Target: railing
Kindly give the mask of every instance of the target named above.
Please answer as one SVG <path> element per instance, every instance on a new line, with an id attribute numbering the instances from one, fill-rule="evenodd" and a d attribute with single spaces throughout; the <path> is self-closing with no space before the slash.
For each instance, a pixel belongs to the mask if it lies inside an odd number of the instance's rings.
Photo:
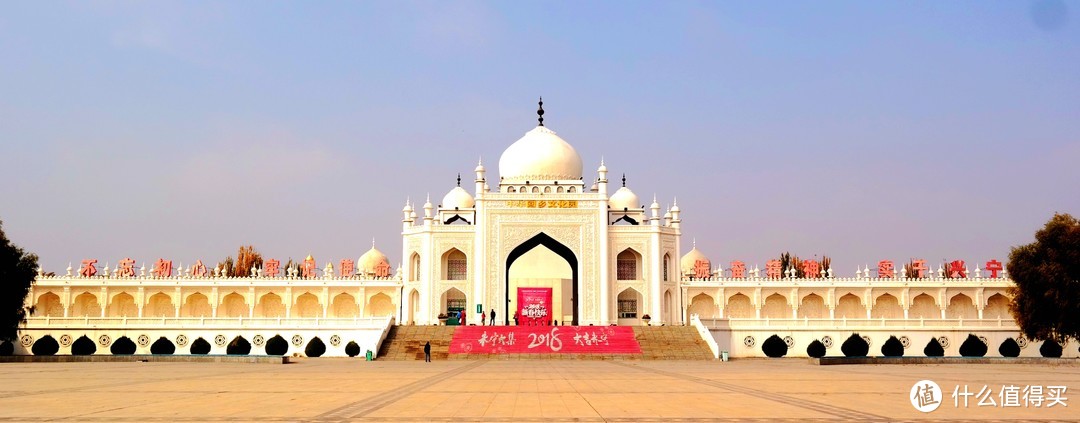
<path id="1" fill-rule="evenodd" d="M 709 329 L 726 329 L 787 328 L 796 329 L 805 328 L 814 329 L 847 328 L 953 328 L 961 329 L 980 328 L 998 328 L 1018 330 L 1016 322 L 1011 319 L 888 319 L 881 318 L 875 319 L 850 319 L 844 318 L 830 319 L 826 318 L 780 319 L 732 318 L 730 319 L 700 319 L 701 323 Z"/>
<path id="2" fill-rule="evenodd" d="M 264 327 L 287 328 L 375 328 L 387 326 L 392 317 L 342 318 L 212 318 L 195 318 L 145 317 L 141 318 L 131 317 L 32 317 L 26 319 L 23 327 L 29 329 L 70 327 L 71 328 L 90 328 L 101 329 L 124 328 L 156 328 L 160 329 L 183 328 L 212 328 L 217 327 L 240 328 L 260 328 Z"/>
<path id="3" fill-rule="evenodd" d="M 1015 283 L 1009 278 L 972 277 L 968 278 L 907 278 L 903 277 L 895 278 L 842 277 L 824 278 L 776 278 L 756 277 L 736 278 L 726 277 L 688 278 L 684 277 L 680 283 L 685 287 L 797 287 L 857 287 L 864 288 L 871 287 L 875 288 L 886 287 L 951 287 L 974 286 L 1011 286 Z"/>
<path id="4" fill-rule="evenodd" d="M 698 315 L 692 313 L 690 321 L 691 325 L 697 330 L 699 334 L 709 347 L 715 359 L 716 358 L 720 358 L 720 350 L 718 345 L 710 332 L 702 322 Z"/>

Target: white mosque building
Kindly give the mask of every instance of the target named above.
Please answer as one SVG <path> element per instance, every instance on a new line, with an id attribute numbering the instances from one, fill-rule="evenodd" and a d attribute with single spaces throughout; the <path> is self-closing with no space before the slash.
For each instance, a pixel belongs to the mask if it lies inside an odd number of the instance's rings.
<path id="1" fill-rule="evenodd" d="M 616 190 L 601 159 L 594 174 L 583 172 L 583 159 L 569 143 L 543 124 L 542 102 L 539 123 L 501 153 L 496 180 L 481 163 L 476 166 L 471 194 L 459 181 L 436 206 L 429 200 L 418 209 L 407 202 L 402 211 L 401 265 L 393 273 L 390 258 L 373 247 L 355 261 L 327 262 L 320 268 L 310 256 L 302 270 L 295 268 L 276 273 L 256 268 L 249 277 L 223 277 L 194 265 L 148 275 L 127 267 L 88 272 L 86 266 L 57 277 L 39 274 L 26 301 L 34 310 L 21 331 L 15 352 L 28 355 L 35 341 L 47 335 L 60 341 L 60 354 L 69 353 L 73 340 L 84 335 L 98 343 L 98 354 L 107 354 L 111 341 L 123 336 L 138 340 L 139 353 L 148 353 L 150 343 L 164 336 L 181 350 L 198 337 L 212 342 L 212 353 L 224 353 L 228 341 L 241 335 L 258 349 L 270 336 L 284 336 L 298 352 L 315 336 L 327 343 L 327 355 L 345 355 L 345 344 L 352 340 L 365 350 L 376 350 L 392 325 L 454 324 L 460 311 L 472 325 L 494 310 L 497 325 L 512 325 L 519 288 L 551 289 L 551 325 L 694 325 L 718 357 L 723 350 L 736 357 L 762 356 L 760 343 L 773 334 L 783 337 L 797 357 L 812 340 L 821 340 L 837 355 L 840 341 L 857 332 L 875 347 L 893 335 L 919 351 L 930 338 L 940 339 L 948 355 L 956 355 L 960 342 L 971 332 L 983 338 L 993 352 L 1006 337 L 1020 340 L 1024 356 L 1037 356 L 1008 312 L 1010 281 L 1003 272 L 964 272 L 964 278 L 945 277 L 943 269 L 912 274 L 903 269 L 880 268 L 875 276 L 868 267 L 853 277 L 835 277 L 831 268 L 804 272 L 805 277 L 746 268 L 736 261 L 720 267 L 695 248 L 683 255 L 681 241 L 681 215 L 677 202 L 665 211 L 654 199 L 646 206 L 622 179 Z M 1075 342 L 1065 356 L 1076 356 Z"/>

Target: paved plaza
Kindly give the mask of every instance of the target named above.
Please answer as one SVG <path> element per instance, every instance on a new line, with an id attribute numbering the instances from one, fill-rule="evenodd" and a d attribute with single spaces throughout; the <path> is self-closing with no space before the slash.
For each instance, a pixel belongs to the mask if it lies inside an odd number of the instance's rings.
<path id="1" fill-rule="evenodd" d="M 801 359 L 745 359 L 725 363 L 712 361 L 514 361 L 366 362 L 354 359 L 305 359 L 288 365 L 220 363 L 0 363 L 0 421 L 135 422 L 176 421 L 517 421 L 717 421 L 776 420 L 805 421 L 951 419 L 1023 419 L 1080 420 L 1080 365 L 898 365 L 814 366 Z M 1068 385 L 1066 406 L 1002 408 L 999 395 L 1002 385 Z M 930 413 L 917 412 L 908 398 L 913 384 L 920 379 L 932 379 L 946 391 L 940 408 Z M 974 397 L 967 408 L 956 408 L 950 395 L 958 384 L 976 392 L 987 385 L 998 407 L 978 406 Z"/>

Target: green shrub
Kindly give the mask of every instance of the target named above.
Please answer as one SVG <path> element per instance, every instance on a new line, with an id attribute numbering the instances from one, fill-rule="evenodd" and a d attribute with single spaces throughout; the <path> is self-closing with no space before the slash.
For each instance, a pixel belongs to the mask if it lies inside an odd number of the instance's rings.
<path id="1" fill-rule="evenodd" d="M 135 354 L 136 350 L 136 345 L 130 338 L 123 336 L 114 341 L 110 348 L 110 352 L 114 355 L 131 355 Z"/>
<path id="2" fill-rule="evenodd" d="M 784 340 L 777 335 L 774 334 L 765 340 L 762 344 L 762 350 L 768 357 L 779 358 L 786 355 L 788 348 Z"/>
<path id="3" fill-rule="evenodd" d="M 890 336 L 890 338 L 882 345 L 881 350 L 882 355 L 886 357 L 902 357 L 904 354 L 904 348 L 902 344 L 899 339 L 894 336 Z"/>
<path id="4" fill-rule="evenodd" d="M 846 339 L 841 346 L 841 350 L 845 357 L 864 357 L 868 355 L 869 349 L 869 345 L 858 333 L 854 333 Z"/>
<path id="5" fill-rule="evenodd" d="M 14 347 L 13 343 L 4 341 L 0 341 L 0 356 L 9 356 L 14 355 Z"/>
<path id="6" fill-rule="evenodd" d="M 200 337 L 193 341 L 190 347 L 190 353 L 194 355 L 207 355 L 211 350 L 211 345 L 204 339 Z"/>
<path id="7" fill-rule="evenodd" d="M 1043 357 L 1050 358 L 1061 358 L 1063 351 L 1062 347 L 1058 343 L 1053 340 L 1045 340 L 1040 348 L 1040 353 Z"/>
<path id="8" fill-rule="evenodd" d="M 170 355 L 174 353 L 176 349 L 174 345 L 170 340 L 165 337 L 161 337 L 154 342 L 151 346 L 150 350 L 152 354 L 165 355 Z"/>
<path id="9" fill-rule="evenodd" d="M 92 355 L 96 353 L 97 347 L 95 342 L 85 335 L 83 335 L 74 341 L 71 347 L 71 354 L 81 356 Z"/>
<path id="10" fill-rule="evenodd" d="M 821 341 L 815 339 L 807 346 L 806 351 L 807 355 L 811 357 L 818 358 L 824 357 L 826 354 L 826 349 L 824 345 Z"/>
<path id="11" fill-rule="evenodd" d="M 1016 340 L 1010 337 L 1005 339 L 999 346 L 998 351 L 1003 357 L 1017 357 L 1020 355 L 1021 349 L 1019 345 Z"/>
<path id="12" fill-rule="evenodd" d="M 346 354 L 350 357 L 355 357 L 360 354 L 360 347 L 355 341 L 351 341 L 346 345 L 345 350 Z"/>
<path id="13" fill-rule="evenodd" d="M 969 334 L 965 340 L 961 345 L 959 349 L 960 355 L 966 357 L 984 357 L 988 350 L 988 346 L 980 339 L 973 334 Z"/>
<path id="14" fill-rule="evenodd" d="M 283 356 L 288 353 L 289 343 L 284 338 L 279 335 L 275 335 L 266 342 L 265 347 L 266 354 L 269 355 Z"/>
<path id="15" fill-rule="evenodd" d="M 309 357 L 319 357 L 325 353 L 326 347 L 319 337 L 313 337 L 308 343 L 305 349 L 305 355 Z"/>
<path id="16" fill-rule="evenodd" d="M 237 336 L 228 344 L 226 350 L 226 354 L 231 355 L 249 355 L 251 348 L 251 343 L 241 336 Z"/>
<path id="17" fill-rule="evenodd" d="M 925 347 L 923 351 L 925 356 L 930 357 L 944 357 L 944 350 L 937 338 L 931 338 Z"/>
<path id="18" fill-rule="evenodd" d="M 56 354 L 59 349 L 59 345 L 55 339 L 49 335 L 46 335 L 35 342 L 32 347 L 32 354 L 40 356 L 51 356 Z"/>

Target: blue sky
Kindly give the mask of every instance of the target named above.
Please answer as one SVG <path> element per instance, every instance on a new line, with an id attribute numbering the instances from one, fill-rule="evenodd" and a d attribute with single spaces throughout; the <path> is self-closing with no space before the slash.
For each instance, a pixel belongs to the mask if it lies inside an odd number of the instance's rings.
<path id="1" fill-rule="evenodd" d="M 1038 1 L 849 2 L 14 2 L 0 8 L 0 177 L 0 215 L 10 239 L 41 256 L 45 269 L 58 272 L 86 257 L 115 264 L 121 258 L 216 262 L 246 243 L 280 260 L 313 254 L 320 262 L 362 255 L 374 237 L 393 262 L 400 259 L 400 210 L 407 197 L 441 199 L 460 171 L 467 179 L 480 156 L 493 172 L 501 151 L 535 125 L 536 96 L 545 96 L 546 123 L 579 150 L 590 180 L 603 155 L 612 175 L 627 174 L 629 185 L 646 202 L 656 193 L 665 207 L 677 196 L 684 220 L 684 251 L 693 241 L 717 263 L 739 259 L 759 265 L 787 250 L 803 257 L 830 255 L 840 276 L 881 259 L 965 259 L 971 264 L 1006 258 L 1009 247 L 1027 242 L 1055 211 L 1080 213 L 1080 2 Z"/>

